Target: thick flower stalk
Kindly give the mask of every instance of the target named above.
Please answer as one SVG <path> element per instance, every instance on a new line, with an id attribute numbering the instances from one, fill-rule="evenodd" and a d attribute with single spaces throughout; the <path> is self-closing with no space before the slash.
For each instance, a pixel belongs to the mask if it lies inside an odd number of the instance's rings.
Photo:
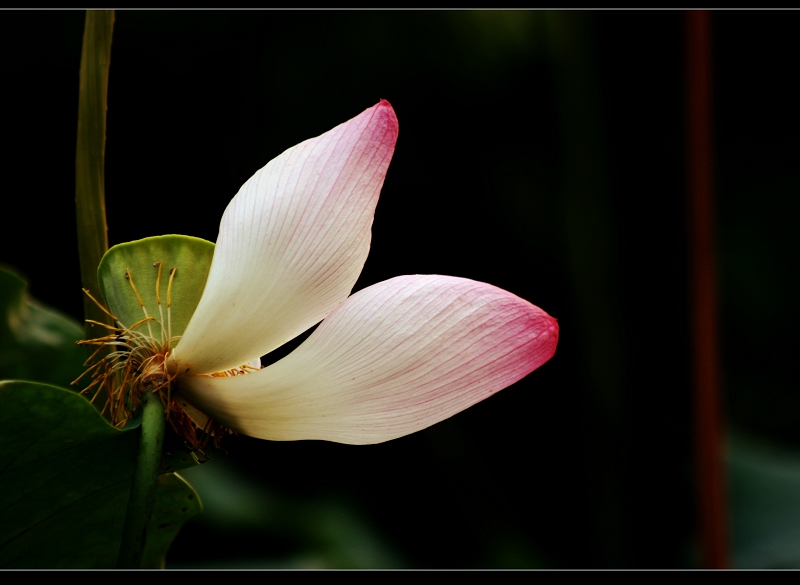
<path id="1" fill-rule="evenodd" d="M 123 343 L 114 366 L 147 378 L 151 390 L 159 391 L 177 429 L 182 416 L 200 429 L 228 429 L 267 440 L 319 439 L 355 444 L 376 443 L 404 436 L 443 420 L 521 379 L 553 356 L 559 335 L 556 320 L 531 303 L 492 285 L 456 277 L 436 275 L 398 276 L 350 295 L 368 255 L 374 213 L 398 135 L 397 118 L 388 102 L 382 101 L 355 118 L 284 152 L 247 181 L 223 214 L 218 241 L 178 268 L 165 264 L 173 236 L 153 239 L 147 270 L 131 271 L 136 242 L 112 250 L 100 277 L 109 306 L 119 327 L 106 343 Z M 262 369 L 259 358 L 322 321 L 318 328 L 290 356 Z M 150 305 L 134 287 L 146 279 L 155 284 L 155 303 Z M 125 396 L 109 392 L 117 404 L 141 403 L 134 388 Z M 182 296 L 186 309 L 179 315 L 171 296 Z M 133 367 L 125 356 L 133 345 L 139 365 Z M 135 294 L 141 313 L 126 309 Z M 211 258 L 206 276 L 201 256 Z M 151 339 L 145 351 L 141 339 Z M 202 283 L 188 286 L 187 278 Z"/>

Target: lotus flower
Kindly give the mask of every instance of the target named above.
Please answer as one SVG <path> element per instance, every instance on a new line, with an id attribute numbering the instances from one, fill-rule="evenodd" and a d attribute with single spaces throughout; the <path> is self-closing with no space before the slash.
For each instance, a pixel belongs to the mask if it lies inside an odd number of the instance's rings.
<path id="1" fill-rule="evenodd" d="M 353 444 L 379 443 L 415 432 L 451 416 L 521 379 L 553 356 L 559 335 L 556 320 L 531 303 L 492 285 L 461 278 L 437 275 L 400 276 L 374 285 L 349 296 L 367 258 L 375 209 L 398 135 L 397 117 L 386 100 L 322 135 L 294 146 L 267 164 L 245 183 L 224 212 L 206 284 L 199 302 L 170 359 L 180 405 L 200 428 L 210 419 L 240 433 L 268 440 L 320 439 Z M 260 370 L 259 358 L 323 320 L 319 326 L 291 355 Z M 218 375 L 228 370 L 245 375 Z"/>

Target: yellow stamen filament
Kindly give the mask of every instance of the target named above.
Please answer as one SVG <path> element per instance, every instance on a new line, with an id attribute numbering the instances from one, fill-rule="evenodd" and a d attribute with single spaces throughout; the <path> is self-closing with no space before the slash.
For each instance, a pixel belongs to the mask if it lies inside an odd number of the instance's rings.
<path id="1" fill-rule="evenodd" d="M 161 278 L 163 263 L 159 261 L 153 264 L 158 269 L 156 283 L 156 298 L 160 316 L 161 334 L 161 338 L 162 344 L 165 340 L 164 337 L 165 333 L 163 325 L 164 321 L 163 309 L 161 304 L 160 291 Z"/>
<path id="2" fill-rule="evenodd" d="M 261 368 L 257 368 L 248 364 L 245 364 L 239 367 L 223 371 L 210 374 L 206 374 L 206 376 L 215 377 L 228 377 L 247 374 L 247 373 L 259 370 Z"/>
<path id="3" fill-rule="evenodd" d="M 88 289 L 82 289 L 85 294 L 107 315 L 115 321 L 113 322 L 120 322 L 118 318 L 112 314 L 100 303 L 92 296 Z"/>
<path id="4" fill-rule="evenodd" d="M 155 321 L 155 318 L 149 316 L 137 322 L 132 326 L 128 329 L 132 331 L 135 329 L 140 325 L 146 322 L 153 321 Z M 149 330 L 149 326 L 148 324 L 148 328 Z"/>
<path id="5" fill-rule="evenodd" d="M 145 318 L 149 317 L 145 306 L 135 286 L 130 269 L 126 268 L 125 274 L 126 278 L 130 284 L 134 292 L 138 302 L 143 311 Z M 152 331 L 149 321 L 148 323 L 148 332 L 152 338 Z"/>
<path id="6" fill-rule="evenodd" d="M 168 284 L 167 297 L 167 310 L 168 337 L 171 343 L 172 339 L 171 326 L 171 295 L 174 279 L 177 271 L 177 267 L 173 267 L 170 271 L 170 275 Z"/>
<path id="7" fill-rule="evenodd" d="M 97 355 L 103 348 L 104 346 L 103 347 L 102 345 L 97 347 L 97 348 L 93 353 L 83 364 L 84 367 L 88 367 L 92 362 Z M 73 385 L 87 372 L 85 372 L 77 380 L 71 383 L 71 385 Z"/>
<path id="8" fill-rule="evenodd" d="M 85 322 L 103 327 L 110 330 L 116 330 L 119 328 L 112 326 L 108 325 L 108 324 L 89 319 L 86 319 Z"/>
<path id="9" fill-rule="evenodd" d="M 92 365 L 87 369 L 76 379 L 69 384 L 71 385 L 75 385 L 88 373 L 99 366 L 103 362 L 99 362 Z M 89 386 L 80 393 L 82 394 L 88 390 L 95 383 L 94 382 Z M 92 354 L 92 359 L 102 348 L 102 346 Z"/>

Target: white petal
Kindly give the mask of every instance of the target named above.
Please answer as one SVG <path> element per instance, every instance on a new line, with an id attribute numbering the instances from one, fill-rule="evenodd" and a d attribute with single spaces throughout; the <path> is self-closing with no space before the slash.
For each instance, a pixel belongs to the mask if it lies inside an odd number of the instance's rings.
<path id="1" fill-rule="evenodd" d="M 553 356 L 558 338 L 557 321 L 536 306 L 506 291 L 484 283 L 452 276 L 400 276 L 359 291 L 333 312 L 301 346 L 284 359 L 258 372 L 227 378 L 184 376 L 179 382 L 180 395 L 215 420 L 241 433 L 269 440 L 320 439 L 353 444 L 377 443 L 409 434 L 447 418 L 519 380 Z"/>
<path id="2" fill-rule="evenodd" d="M 183 372 L 212 373 L 237 367 L 271 351 L 323 319 L 348 296 L 359 275 L 368 254 L 374 210 L 394 148 L 398 129 L 396 116 L 388 102 L 383 101 L 353 119 L 316 138 L 304 142 L 284 152 L 247 180 L 224 213 L 208 280 L 200 302 L 174 354 Z"/>

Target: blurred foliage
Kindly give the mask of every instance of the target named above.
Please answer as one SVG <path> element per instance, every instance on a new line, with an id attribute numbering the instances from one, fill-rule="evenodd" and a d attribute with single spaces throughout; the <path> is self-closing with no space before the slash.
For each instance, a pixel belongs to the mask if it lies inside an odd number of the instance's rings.
<path id="1" fill-rule="evenodd" d="M 204 514 L 193 520 L 187 527 L 197 541 L 206 539 L 215 543 L 200 559 L 180 543 L 171 552 L 167 566 L 171 568 L 401 568 L 407 566 L 376 530 L 351 499 L 328 496 L 321 498 L 298 497 L 285 494 L 245 476 L 226 460 L 223 454 L 218 452 L 202 466 L 183 473 L 203 495 Z"/>
<path id="2" fill-rule="evenodd" d="M 800 450 L 777 446 L 761 439 L 755 439 L 751 436 L 735 434 L 731 439 L 728 451 L 728 465 L 730 476 L 733 540 L 732 545 L 733 567 L 755 569 L 759 568 L 788 569 L 800 569 Z"/>
<path id="3" fill-rule="evenodd" d="M 77 341 L 83 338 L 83 328 L 73 319 L 30 298 L 27 291 L 27 283 L 15 273 L 0 267 L 0 380 L 32 380 L 69 388 L 71 382 L 83 373 L 83 362 L 88 356 L 85 349 L 76 345 Z"/>

